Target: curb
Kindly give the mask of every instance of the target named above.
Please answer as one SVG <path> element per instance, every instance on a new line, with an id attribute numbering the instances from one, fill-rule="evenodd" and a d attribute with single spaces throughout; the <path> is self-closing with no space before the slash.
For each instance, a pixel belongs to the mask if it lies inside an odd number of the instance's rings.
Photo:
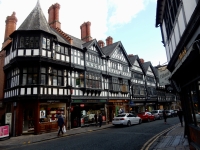
<path id="1" fill-rule="evenodd" d="M 177 124 L 167 129 L 166 129 L 163 131 L 157 134 L 150 139 L 145 143 L 141 149 L 142 150 L 148 150 L 153 143 L 160 137 L 170 131 L 178 126 L 179 126 L 180 122 L 179 124 Z"/>

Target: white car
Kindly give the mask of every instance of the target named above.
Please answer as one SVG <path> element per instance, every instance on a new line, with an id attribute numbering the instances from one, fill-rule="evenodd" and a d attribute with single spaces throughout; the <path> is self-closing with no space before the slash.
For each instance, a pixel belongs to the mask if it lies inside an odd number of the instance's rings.
<path id="1" fill-rule="evenodd" d="M 200 113 L 197 113 L 196 115 L 196 119 L 199 124 L 200 122 Z"/>
<path id="2" fill-rule="evenodd" d="M 121 113 L 123 114 L 118 114 L 117 116 L 113 118 L 112 123 L 114 125 L 124 125 L 131 126 L 133 124 L 138 124 L 142 123 L 142 119 L 136 115 L 131 113 Z"/>

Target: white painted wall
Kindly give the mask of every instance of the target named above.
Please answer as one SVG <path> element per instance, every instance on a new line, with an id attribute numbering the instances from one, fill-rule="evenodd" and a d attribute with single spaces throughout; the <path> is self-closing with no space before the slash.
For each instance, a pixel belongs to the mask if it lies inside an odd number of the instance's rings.
<path id="1" fill-rule="evenodd" d="M 197 4 L 196 1 L 197 0 L 183 0 L 183 5 L 186 17 L 186 19 L 187 23 L 188 23 L 194 10 L 195 9 Z"/>

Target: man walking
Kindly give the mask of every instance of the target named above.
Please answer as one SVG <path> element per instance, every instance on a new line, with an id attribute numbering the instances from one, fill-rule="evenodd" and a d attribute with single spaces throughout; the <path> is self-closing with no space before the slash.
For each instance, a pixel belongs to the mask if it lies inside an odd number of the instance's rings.
<path id="1" fill-rule="evenodd" d="M 182 128 L 183 126 L 183 113 L 182 109 L 179 109 L 177 112 L 177 114 L 179 118 Z"/>
<path id="2" fill-rule="evenodd" d="M 63 135 L 63 130 L 62 129 L 64 124 L 64 120 L 61 114 L 58 116 L 58 122 L 57 120 L 59 128 L 58 135 L 57 136 L 61 135 L 60 134 L 60 131 Z"/>
<path id="3" fill-rule="evenodd" d="M 100 113 L 98 117 L 99 125 L 100 128 L 102 124 L 102 114 Z"/>

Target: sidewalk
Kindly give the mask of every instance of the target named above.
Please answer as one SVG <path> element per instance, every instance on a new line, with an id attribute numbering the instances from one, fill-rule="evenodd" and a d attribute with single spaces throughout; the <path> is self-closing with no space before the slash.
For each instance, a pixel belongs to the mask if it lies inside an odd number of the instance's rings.
<path id="1" fill-rule="evenodd" d="M 151 139 L 145 144 L 141 150 L 189 150 L 189 145 L 187 139 L 188 138 L 184 138 L 184 127 L 181 127 L 179 123 L 178 125 L 174 126 L 175 127 L 170 128 L 166 131 L 156 135 L 156 136 Z M 16 137 L 12 137 L 8 140 L 0 141 L 0 149 L 2 150 L 11 149 L 9 148 L 19 147 L 23 145 L 39 142 L 58 138 L 62 138 L 61 137 L 57 137 L 57 132 L 50 132 L 52 133 L 47 133 L 36 135 L 24 135 Z M 87 132 L 91 132 L 104 129 L 106 128 L 113 127 L 112 123 L 104 125 L 102 127 L 92 126 L 80 128 L 75 128 L 67 131 L 62 137 L 68 136 L 85 133 Z"/>
<path id="2" fill-rule="evenodd" d="M 188 136 L 184 137 L 184 127 L 180 127 L 182 126 L 179 124 L 171 128 L 170 130 L 166 132 L 163 132 L 163 134 L 159 135 L 152 140 L 152 142 L 149 142 L 145 149 L 146 150 L 190 150 L 188 141 L 187 137 Z"/>

